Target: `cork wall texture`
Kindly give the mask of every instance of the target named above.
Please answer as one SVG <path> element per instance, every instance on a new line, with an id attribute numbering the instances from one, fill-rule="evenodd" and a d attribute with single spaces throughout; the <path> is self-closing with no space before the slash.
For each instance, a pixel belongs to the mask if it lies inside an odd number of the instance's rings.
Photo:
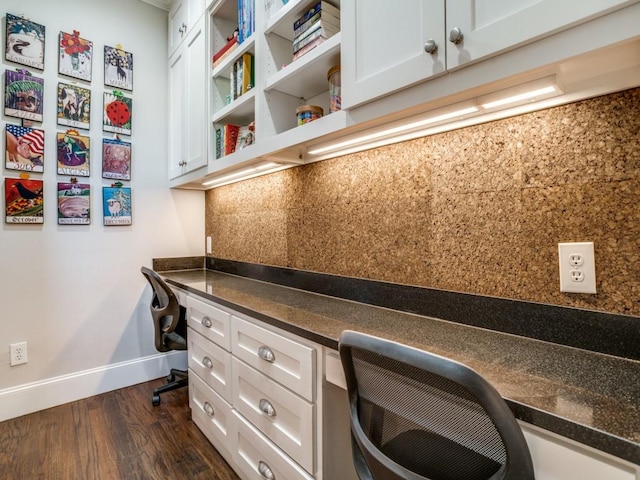
<path id="1" fill-rule="evenodd" d="M 207 191 L 206 198 L 206 234 L 213 238 L 213 257 L 471 293 L 640 316 L 640 88 L 567 105 L 307 165 Z M 557 248 L 558 242 L 594 241 L 598 294 L 592 295 L 560 293 Z"/>

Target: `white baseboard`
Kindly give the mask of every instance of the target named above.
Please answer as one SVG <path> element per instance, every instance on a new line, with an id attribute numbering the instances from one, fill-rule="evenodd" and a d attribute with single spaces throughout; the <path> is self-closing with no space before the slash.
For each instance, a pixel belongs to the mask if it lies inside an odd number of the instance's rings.
<path id="1" fill-rule="evenodd" d="M 170 368 L 186 369 L 187 363 L 187 355 L 186 351 L 162 353 L 65 375 L 5 389 L 0 391 L 0 421 L 6 420 L 110 391 L 159 378 L 168 374 Z"/>

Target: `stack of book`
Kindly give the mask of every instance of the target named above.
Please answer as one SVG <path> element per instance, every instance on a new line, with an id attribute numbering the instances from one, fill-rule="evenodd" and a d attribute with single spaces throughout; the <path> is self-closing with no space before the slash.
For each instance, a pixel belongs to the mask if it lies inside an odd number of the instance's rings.
<path id="1" fill-rule="evenodd" d="M 246 93 L 255 85 L 254 76 L 254 56 L 249 53 L 244 53 L 240 58 L 233 63 L 230 74 L 230 98 L 234 100 Z"/>
<path id="2" fill-rule="evenodd" d="M 216 160 L 231 154 L 254 143 L 255 131 L 255 123 L 251 122 L 249 125 L 243 126 L 232 124 L 225 124 L 216 130 L 215 151 L 216 149 Z"/>
<path id="3" fill-rule="evenodd" d="M 320 0 L 317 4 L 295 21 L 293 27 L 294 31 L 293 46 L 293 60 L 299 58 L 332 36 L 340 31 L 340 10 L 324 0 Z"/>
<path id="4" fill-rule="evenodd" d="M 215 53 L 213 57 L 213 69 L 219 64 L 237 48 L 238 44 L 238 35 L 236 31 L 228 40 L 226 44 Z"/>

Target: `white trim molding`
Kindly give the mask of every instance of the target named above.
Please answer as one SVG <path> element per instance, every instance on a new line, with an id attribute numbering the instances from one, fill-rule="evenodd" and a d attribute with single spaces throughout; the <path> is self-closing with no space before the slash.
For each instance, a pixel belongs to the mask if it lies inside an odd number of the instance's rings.
<path id="1" fill-rule="evenodd" d="M 157 7 L 163 10 L 169 11 L 170 0 L 140 0 L 143 2 Z"/>
<path id="2" fill-rule="evenodd" d="M 87 370 L 0 390 L 0 422 L 13 418 L 103 393 L 159 378 L 168 374 L 171 368 L 187 369 L 187 353 L 183 351 L 177 351 L 164 354 L 158 354 Z M 151 391 L 148 399 L 151 403 Z"/>

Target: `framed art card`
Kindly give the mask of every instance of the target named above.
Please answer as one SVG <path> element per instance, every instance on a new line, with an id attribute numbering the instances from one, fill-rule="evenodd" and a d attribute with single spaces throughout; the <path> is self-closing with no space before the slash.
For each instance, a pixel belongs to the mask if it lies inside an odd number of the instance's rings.
<path id="1" fill-rule="evenodd" d="M 58 182 L 58 224 L 63 225 L 90 225 L 90 185 L 73 182 L 68 183 Z"/>
<path id="2" fill-rule="evenodd" d="M 105 226 L 123 226 L 132 224 L 132 215 L 131 188 L 121 186 L 118 181 L 115 186 L 109 187 L 103 187 L 103 217 Z"/>
<path id="3" fill-rule="evenodd" d="M 82 176 L 88 177 L 90 174 L 90 137 L 81 135 L 76 130 L 69 130 L 66 132 L 57 132 L 57 173 L 61 175 Z"/>
<path id="4" fill-rule="evenodd" d="M 91 90 L 75 85 L 59 83 L 57 91 L 57 124 L 77 128 L 90 129 Z"/>
<path id="5" fill-rule="evenodd" d="M 43 118 L 43 101 L 44 79 L 32 76 L 27 70 L 19 70 L 17 71 L 5 70 L 5 115 L 18 118 L 30 120 L 38 122 L 42 122 Z"/>
<path id="6" fill-rule="evenodd" d="M 6 15 L 6 39 L 5 60 L 16 63 L 40 70 L 44 70 L 45 36 L 45 26 L 36 23 L 8 13 Z"/>
<path id="7" fill-rule="evenodd" d="M 5 223 L 36 224 L 40 224 L 44 223 L 43 192 L 43 181 L 18 178 L 5 178 Z"/>
<path id="8" fill-rule="evenodd" d="M 105 86 L 109 86 L 127 90 L 133 90 L 133 57 L 132 53 L 127 52 L 119 48 L 106 46 L 104 48 L 104 82 Z"/>
<path id="9" fill-rule="evenodd" d="M 18 170 L 34 172 L 44 172 L 44 131 L 37 129 L 15 125 L 6 124 L 5 135 L 5 167 L 10 170 Z"/>
<path id="10" fill-rule="evenodd" d="M 93 51 L 93 45 L 91 41 L 81 38 L 79 32 L 74 30 L 73 33 L 59 32 L 59 73 L 71 77 L 90 82 L 91 78 Z"/>
<path id="11" fill-rule="evenodd" d="M 132 115 L 132 99 L 117 91 L 111 93 L 105 92 L 104 97 L 103 122 L 103 131 L 131 135 Z"/>
<path id="12" fill-rule="evenodd" d="M 102 152 L 102 178 L 124 180 L 131 180 L 131 144 L 117 139 L 103 139 Z"/>

